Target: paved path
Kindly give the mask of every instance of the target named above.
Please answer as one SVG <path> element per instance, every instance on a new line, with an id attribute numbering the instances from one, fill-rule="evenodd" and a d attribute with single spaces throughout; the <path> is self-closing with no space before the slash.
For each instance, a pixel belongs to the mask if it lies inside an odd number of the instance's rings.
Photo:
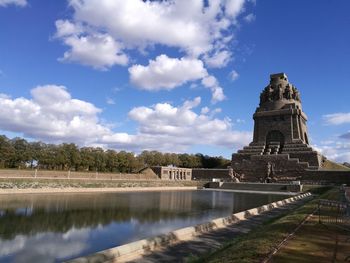
<path id="1" fill-rule="evenodd" d="M 154 251 L 142 258 L 131 261 L 129 262 L 139 263 L 162 262 L 186 262 L 186 258 L 193 256 L 197 256 L 219 248 L 223 245 L 222 244 L 246 233 L 247 233 L 256 227 L 263 224 L 263 222 L 281 215 L 282 214 L 293 210 L 305 203 L 311 197 L 307 197 L 303 199 L 272 210 L 239 222 L 231 225 L 225 228 L 215 230 L 208 233 L 201 234 L 192 240 L 172 245 L 160 251 Z"/>

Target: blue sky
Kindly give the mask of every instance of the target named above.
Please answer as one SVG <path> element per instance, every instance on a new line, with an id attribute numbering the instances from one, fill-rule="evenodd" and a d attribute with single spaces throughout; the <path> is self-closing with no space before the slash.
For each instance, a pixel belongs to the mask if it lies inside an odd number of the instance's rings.
<path id="1" fill-rule="evenodd" d="M 10 137 L 22 136 L 28 139 L 55 143 L 66 142 L 139 152 L 146 149 L 173 152 L 201 153 L 229 157 L 234 152 L 251 141 L 253 125 L 252 115 L 258 105 L 260 92 L 268 83 L 270 73 L 285 72 L 301 93 L 304 111 L 309 116 L 308 127 L 313 146 L 330 158 L 341 162 L 350 161 L 350 88 L 350 33 L 349 0 L 332 1 L 270 0 L 259 1 L 245 0 L 175 0 L 171 1 L 111 0 L 71 0 L 67 1 L 13 0 L 0 0 L 0 132 Z"/>

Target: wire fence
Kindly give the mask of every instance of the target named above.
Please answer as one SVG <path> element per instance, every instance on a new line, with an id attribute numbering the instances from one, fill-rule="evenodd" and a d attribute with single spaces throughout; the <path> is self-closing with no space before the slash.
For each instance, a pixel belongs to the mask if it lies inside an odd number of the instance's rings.
<path id="1" fill-rule="evenodd" d="M 328 224 L 333 224 L 340 225 L 344 227 L 348 227 L 350 232 L 350 206 L 348 203 L 331 200 L 320 199 L 318 203 L 318 213 L 319 223 Z"/>

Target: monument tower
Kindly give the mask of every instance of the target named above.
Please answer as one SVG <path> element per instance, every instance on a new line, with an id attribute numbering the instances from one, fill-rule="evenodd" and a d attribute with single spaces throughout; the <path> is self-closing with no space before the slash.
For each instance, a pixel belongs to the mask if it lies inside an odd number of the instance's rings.
<path id="1" fill-rule="evenodd" d="M 244 174 L 246 179 L 251 180 L 255 180 L 263 178 L 266 174 L 266 169 L 273 169 L 273 176 L 277 179 L 292 179 L 298 177 L 298 173 L 306 169 L 317 169 L 321 166 L 323 157 L 309 146 L 308 132 L 306 123 L 308 118 L 302 109 L 300 94 L 296 87 L 289 82 L 286 74 L 282 73 L 270 75 L 270 84 L 260 93 L 260 103 L 253 116 L 254 122 L 254 133 L 252 142 L 237 153 L 232 155 L 232 169 L 236 172 Z"/>

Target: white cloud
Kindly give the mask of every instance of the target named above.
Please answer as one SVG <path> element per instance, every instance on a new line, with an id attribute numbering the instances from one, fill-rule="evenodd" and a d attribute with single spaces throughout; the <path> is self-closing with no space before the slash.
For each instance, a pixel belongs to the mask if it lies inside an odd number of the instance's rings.
<path id="1" fill-rule="evenodd" d="M 223 89 L 219 86 L 218 82 L 214 76 L 211 76 L 209 75 L 202 79 L 202 83 L 205 87 L 209 88 L 212 92 L 212 102 L 215 103 L 223 100 L 226 98 L 224 94 Z"/>
<path id="2" fill-rule="evenodd" d="M 41 233 L 29 236 L 18 235 L 12 240 L 4 240 L 0 239 L 0 256 L 7 256 L 11 253 L 14 262 L 54 262 L 54 259 L 62 259 L 78 255 L 87 249 L 87 240 L 89 236 L 90 229 L 85 228 L 79 229 L 72 228 L 65 233 L 59 234 L 49 232 L 45 233 Z"/>
<path id="3" fill-rule="evenodd" d="M 148 45 L 157 44 L 180 48 L 188 53 L 196 56 L 207 52 L 213 49 L 214 43 L 221 42 L 225 34 L 233 34 L 229 29 L 236 21 L 236 19 L 243 9 L 245 0 L 209 0 L 207 7 L 203 0 L 142 1 L 140 0 L 69 0 L 70 5 L 74 10 L 74 22 L 82 22 L 98 30 L 102 29 L 107 32 L 116 39 L 120 40 L 126 45 L 131 48 L 136 47 L 143 48 Z"/>
<path id="4" fill-rule="evenodd" d="M 254 22 L 256 18 L 257 17 L 253 14 L 251 13 L 247 15 L 244 17 L 244 20 L 248 23 Z"/>
<path id="5" fill-rule="evenodd" d="M 150 107 L 135 107 L 128 114 L 129 118 L 137 124 L 137 131 L 133 134 L 111 131 L 111 125 L 103 124 L 99 116 L 102 110 L 88 102 L 72 98 L 64 86 L 48 85 L 37 87 L 31 91 L 32 98 L 12 98 L 8 96 L 0 96 L 0 130 L 22 133 L 26 137 L 42 140 L 46 142 L 73 142 L 81 145 L 99 145 L 111 148 L 140 151 L 147 149 L 182 152 L 194 145 L 201 145 L 222 146 L 230 148 L 243 146 L 251 140 L 251 133 L 232 130 L 231 120 L 227 118 L 220 119 L 213 116 L 221 110 L 219 109 L 210 110 L 204 107 L 199 115 L 194 109 L 200 105 L 201 97 L 185 101 L 182 105 L 177 107 L 167 103 L 159 103 Z"/>
<path id="6" fill-rule="evenodd" d="M 129 51 L 136 49 L 145 55 L 149 47 L 153 50 L 156 45 L 174 48 L 183 58 L 166 59 L 161 55 L 150 61 L 148 66 L 136 64 L 129 68 L 131 81 L 137 86 L 146 90 L 172 89 L 194 79 L 202 79 L 197 74 L 201 75 L 206 71 L 200 62 L 204 61 L 209 68 L 223 68 L 232 60 L 233 52 L 229 46 L 234 37 L 234 28 L 238 26 L 238 16 L 244 11 L 247 0 L 167 0 L 163 1 L 139 0 L 68 0 L 69 5 L 73 10 L 73 16 L 68 20 L 57 20 L 55 37 L 61 40 L 69 48 L 59 60 L 78 63 L 98 69 L 106 70 L 115 65 L 125 65 L 134 60 Z M 221 101 L 226 97 L 220 85 L 210 87 L 213 94 L 212 102 Z M 182 76 L 178 75 L 184 67 L 187 60 L 197 64 Z"/>
<path id="7" fill-rule="evenodd" d="M 98 69 L 104 70 L 115 65 L 128 65 L 128 57 L 123 51 L 123 46 L 109 35 L 108 34 L 94 33 L 87 35 L 84 34 L 80 25 L 73 24 L 68 21 L 57 20 L 56 25 L 57 31 L 55 37 L 61 38 L 66 45 L 70 47 L 70 50 L 65 52 L 62 58 L 59 58 L 60 61 L 75 62 Z"/>
<path id="8" fill-rule="evenodd" d="M 326 122 L 327 124 L 332 125 L 338 125 L 343 124 L 350 123 L 350 113 L 336 113 L 332 114 L 324 115 L 323 118 Z"/>
<path id="9" fill-rule="evenodd" d="M 232 53 L 226 50 L 221 50 L 223 51 L 218 51 L 213 54 L 214 55 L 208 56 L 209 55 L 204 56 L 205 61 L 208 66 L 212 68 L 220 68 L 224 67 L 228 64 L 231 59 Z"/>
<path id="10" fill-rule="evenodd" d="M 170 90 L 191 81 L 202 80 L 202 83 L 205 87 L 210 89 L 212 93 L 212 101 L 213 103 L 224 100 L 225 96 L 223 91 L 215 77 L 209 75 L 201 60 L 188 58 L 170 58 L 165 54 L 159 56 L 154 60 L 150 60 L 148 66 L 138 65 L 134 65 L 129 68 L 130 79 L 133 84 L 141 89 L 152 91 L 163 90 Z"/>
<path id="11" fill-rule="evenodd" d="M 235 17 L 241 13 L 245 2 L 244 0 L 226 0 L 225 6 L 226 12 L 229 16 L 234 17 Z"/>
<path id="12" fill-rule="evenodd" d="M 164 54 L 159 56 L 154 60 L 149 60 L 149 65 L 145 66 L 139 65 L 134 65 L 129 68 L 130 78 L 132 83 L 138 87 L 142 89 L 149 90 L 159 90 L 164 89 L 169 90 L 181 85 L 185 83 L 190 81 L 194 81 L 200 79 L 204 77 L 208 74 L 204 66 L 202 61 L 196 59 L 184 58 L 179 59 L 175 58 L 170 58 Z"/>
<path id="13" fill-rule="evenodd" d="M 65 37 L 73 35 L 77 35 L 82 33 L 84 31 L 82 25 L 78 24 L 79 23 L 74 24 L 67 20 L 58 20 L 55 22 L 56 28 L 56 32 L 55 37 L 62 38 L 60 37 Z"/>
<path id="14" fill-rule="evenodd" d="M 159 103 L 151 107 L 136 107 L 129 112 L 129 117 L 138 123 L 139 127 L 136 135 L 121 134 L 104 137 L 104 141 L 109 144 L 114 144 L 118 147 L 127 145 L 132 148 L 140 147 L 144 149 L 169 151 L 183 151 L 192 145 L 209 145 L 231 147 L 239 147 L 247 143 L 251 140 L 251 132 L 241 132 L 232 130 L 231 122 L 228 118 L 222 119 L 214 118 L 210 113 L 209 108 L 203 107 L 200 114 L 195 113 L 193 109 L 200 104 L 200 98 L 196 98 L 192 101 L 185 101 L 182 106 L 176 107 L 168 103 Z"/>
<path id="15" fill-rule="evenodd" d="M 10 96 L 6 94 L 0 93 L 0 99 L 10 99 L 11 97 Z"/>
<path id="16" fill-rule="evenodd" d="M 233 70 L 232 70 L 229 75 L 232 82 L 233 81 L 234 81 L 238 79 L 239 75 L 239 73 L 237 71 Z"/>
<path id="17" fill-rule="evenodd" d="M 314 147 L 329 159 L 340 163 L 349 162 L 350 162 L 350 143 L 346 142 L 342 142 L 336 141 L 338 142 L 332 142 L 328 143 L 325 145 L 316 146 Z"/>
<path id="18" fill-rule="evenodd" d="M 90 103 L 77 99 L 73 99 L 64 86 L 47 85 L 37 87 L 31 91 L 32 99 L 20 98 L 11 99 L 10 97 L 0 97 L 0 109 L 2 113 L 0 116 L 0 128 L 3 130 L 22 133 L 27 137 L 41 139 L 47 141 L 70 141 L 82 144 L 88 143 L 95 140 L 107 132 L 107 128 L 98 123 L 98 114 L 102 111 Z"/>
<path id="19" fill-rule="evenodd" d="M 21 235 L 18 235 L 13 239 L 9 241 L 8 240 L 4 241 L 0 239 L 0 256 L 5 256 L 11 254 L 13 254 L 23 249 L 25 245 L 25 237 Z"/>
<path id="20" fill-rule="evenodd" d="M 27 5 L 27 1 L 25 0 L 0 0 L 0 7 L 5 7 L 12 4 L 15 5 L 22 7 L 26 6 Z"/>
<path id="21" fill-rule="evenodd" d="M 106 103 L 110 105 L 115 105 L 116 104 L 114 99 L 110 98 L 106 98 Z"/>
<path id="22" fill-rule="evenodd" d="M 206 114 L 211 111 L 210 110 L 208 107 L 203 107 L 201 110 L 201 114 L 205 115 Z"/>

